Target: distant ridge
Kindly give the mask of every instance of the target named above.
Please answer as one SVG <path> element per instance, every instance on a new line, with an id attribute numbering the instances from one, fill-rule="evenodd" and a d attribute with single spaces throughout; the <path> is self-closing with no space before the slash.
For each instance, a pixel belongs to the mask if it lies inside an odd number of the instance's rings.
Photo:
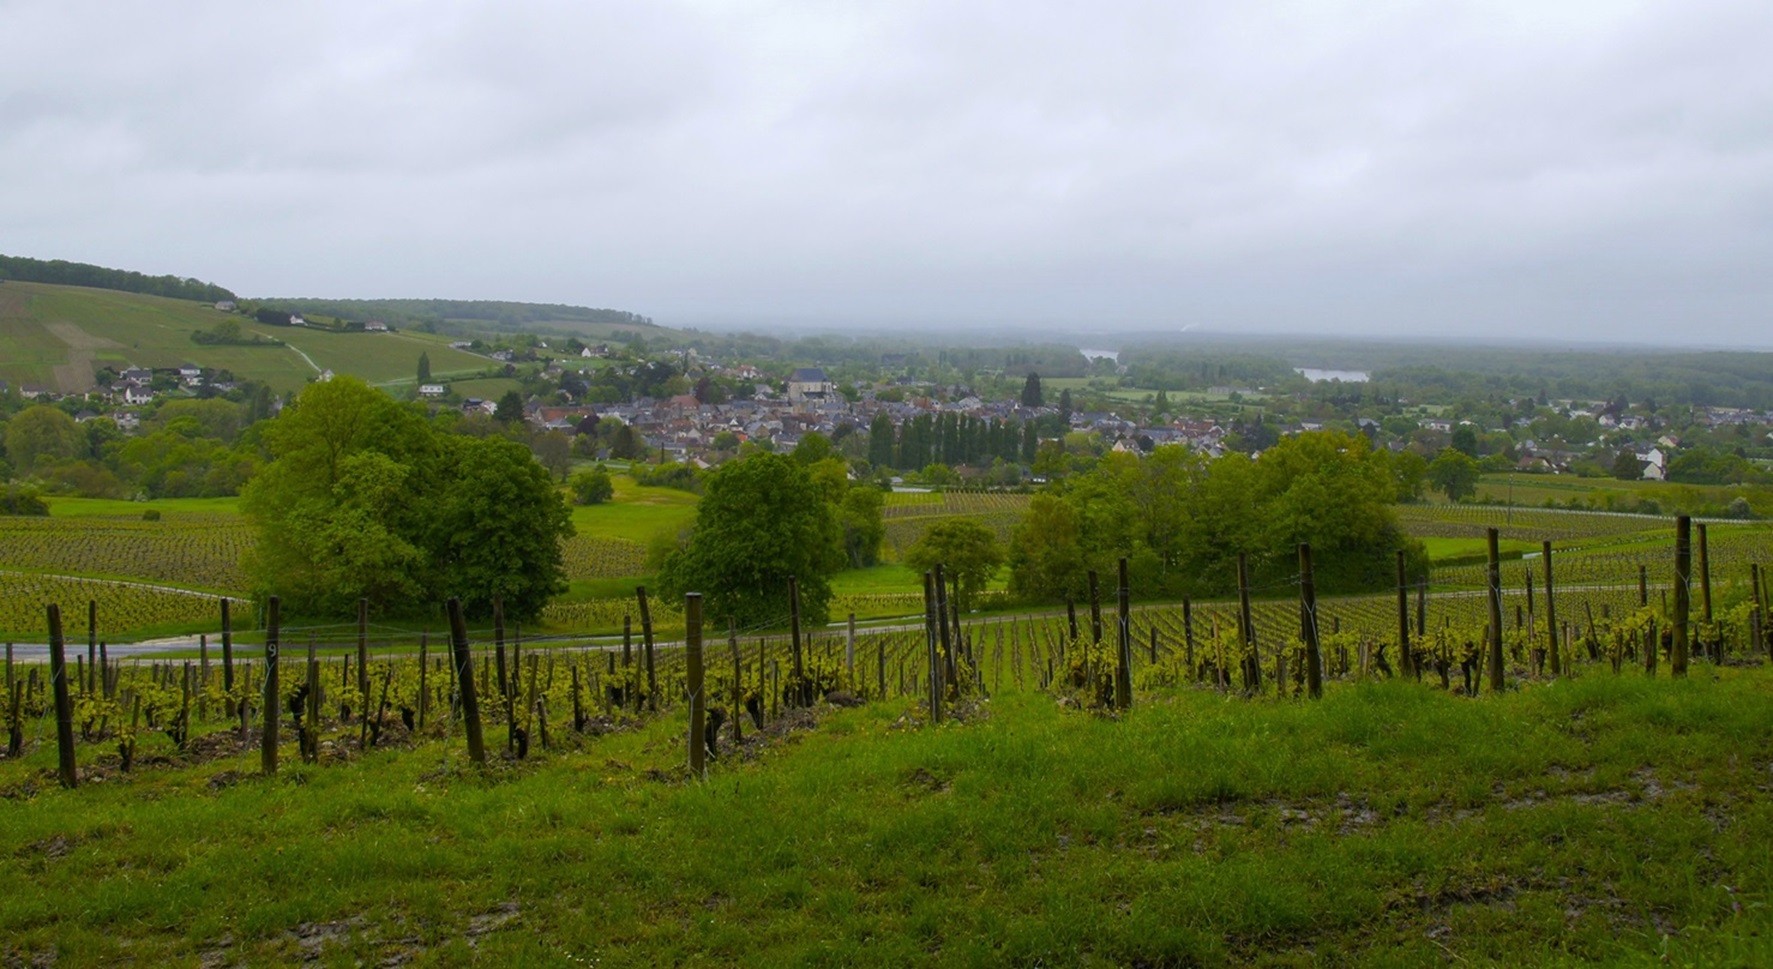
<path id="1" fill-rule="evenodd" d="M 235 294 L 220 286 L 192 278 L 184 278 L 171 275 L 151 276 L 142 273 L 62 260 L 42 260 L 26 257 L 0 255 L 0 279 L 88 287 L 182 299 L 212 302 L 237 299 Z"/>

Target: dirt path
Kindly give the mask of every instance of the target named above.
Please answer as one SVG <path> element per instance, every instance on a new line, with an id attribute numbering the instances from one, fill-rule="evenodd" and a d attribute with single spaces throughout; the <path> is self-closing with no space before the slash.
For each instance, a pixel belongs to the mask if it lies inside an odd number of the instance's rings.
<path id="1" fill-rule="evenodd" d="M 52 367 L 52 373 L 58 390 L 63 393 L 76 393 L 88 390 L 95 386 L 94 374 L 95 350 L 121 347 L 114 341 L 89 334 L 70 321 L 55 321 L 44 326 L 47 331 L 69 347 L 67 362 Z"/>

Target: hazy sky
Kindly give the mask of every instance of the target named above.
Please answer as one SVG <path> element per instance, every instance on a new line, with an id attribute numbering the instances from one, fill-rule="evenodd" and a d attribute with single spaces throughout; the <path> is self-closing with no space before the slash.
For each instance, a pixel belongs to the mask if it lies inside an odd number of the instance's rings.
<path id="1" fill-rule="evenodd" d="M 1003 3 L 328 2 L 0 0 L 0 252 L 199 276 L 249 295 L 436 296 L 568 302 L 635 310 L 670 325 L 873 324 L 1244 330 L 1773 344 L 1773 2 L 1527 0 L 1523 2 Z"/>

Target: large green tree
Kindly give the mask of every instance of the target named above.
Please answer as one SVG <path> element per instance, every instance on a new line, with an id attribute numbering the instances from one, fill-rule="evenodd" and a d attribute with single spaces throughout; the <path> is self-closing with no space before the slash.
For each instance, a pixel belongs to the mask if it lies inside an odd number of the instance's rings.
<path id="1" fill-rule="evenodd" d="M 994 530 L 974 520 L 963 518 L 947 518 L 932 524 L 905 553 L 905 563 L 918 571 L 931 571 L 941 564 L 946 578 L 958 585 L 958 605 L 963 610 L 971 610 L 1005 559 L 1003 551 Z"/>
<path id="2" fill-rule="evenodd" d="M 1475 493 L 1480 477 L 1481 469 L 1477 461 L 1464 452 L 1449 447 L 1442 450 L 1428 466 L 1427 479 L 1430 485 L 1446 494 L 1450 501 L 1458 501 Z"/>
<path id="3" fill-rule="evenodd" d="M 401 404 L 353 377 L 310 385 L 262 434 L 271 459 L 243 491 L 243 507 L 260 532 L 251 569 L 260 594 L 277 594 L 298 615 L 341 616 L 350 614 L 358 597 L 368 598 L 379 613 L 420 615 L 448 596 L 459 596 L 472 616 L 488 615 L 492 597 L 502 595 L 511 618 L 533 619 L 550 595 L 565 588 L 559 542 L 572 533 L 568 509 L 549 477 L 522 445 L 497 436 L 475 439 L 447 433 L 428 422 L 421 407 Z"/>
<path id="4" fill-rule="evenodd" d="M 56 407 L 40 404 L 25 409 L 11 418 L 5 425 L 5 442 L 8 459 L 18 473 L 24 475 L 45 471 L 58 463 L 82 457 L 88 450 L 87 437 L 78 424 L 66 413 Z"/>
<path id="5" fill-rule="evenodd" d="M 706 614 L 717 622 L 731 620 L 744 627 L 785 623 L 789 611 L 788 578 L 795 577 L 799 583 L 803 621 L 811 625 L 822 624 L 828 616 L 829 576 L 843 565 L 838 518 L 806 467 L 788 456 L 756 451 L 745 458 L 722 465 L 707 475 L 704 494 L 686 542 L 667 557 L 660 573 L 661 592 L 674 598 L 691 591 L 704 594 Z"/>

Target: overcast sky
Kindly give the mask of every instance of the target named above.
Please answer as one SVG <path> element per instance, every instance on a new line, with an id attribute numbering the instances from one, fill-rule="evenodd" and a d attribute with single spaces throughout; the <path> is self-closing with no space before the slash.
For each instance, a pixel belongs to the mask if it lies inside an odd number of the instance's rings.
<path id="1" fill-rule="evenodd" d="M 0 252 L 202 277 L 246 295 L 493 298 L 614 306 L 674 325 L 988 325 L 1059 329 L 1206 329 L 1773 345 L 1773 1 L 1430 2 L 878 3 L 325 2 L 0 0 Z"/>

